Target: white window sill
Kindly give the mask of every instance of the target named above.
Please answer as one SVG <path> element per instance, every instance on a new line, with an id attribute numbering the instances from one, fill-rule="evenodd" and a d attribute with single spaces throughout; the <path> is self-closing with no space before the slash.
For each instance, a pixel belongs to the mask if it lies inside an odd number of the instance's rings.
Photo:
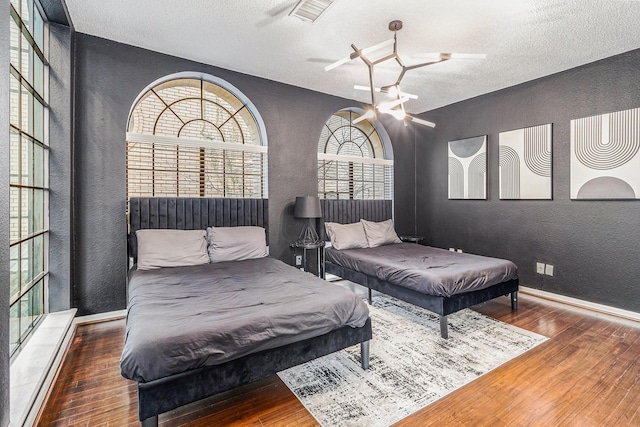
<path id="1" fill-rule="evenodd" d="M 12 363 L 10 369 L 10 426 L 15 427 L 27 425 L 33 425 L 39 409 L 44 399 L 67 347 L 73 335 L 72 323 L 77 309 L 73 309 L 65 311 L 47 314 Z"/>

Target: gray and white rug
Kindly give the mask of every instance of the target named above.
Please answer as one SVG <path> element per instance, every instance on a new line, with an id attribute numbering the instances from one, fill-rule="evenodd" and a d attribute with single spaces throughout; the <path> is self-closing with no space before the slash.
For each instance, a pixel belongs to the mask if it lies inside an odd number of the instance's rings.
<path id="1" fill-rule="evenodd" d="M 374 297 L 374 306 L 370 308 L 373 330 L 369 371 L 363 371 L 359 365 L 360 346 L 356 346 L 281 372 L 278 375 L 322 426 L 389 426 L 545 341 L 545 337 L 490 318 L 468 309 L 449 316 L 449 340 L 440 338 L 439 317 L 431 312 L 386 296 Z"/>

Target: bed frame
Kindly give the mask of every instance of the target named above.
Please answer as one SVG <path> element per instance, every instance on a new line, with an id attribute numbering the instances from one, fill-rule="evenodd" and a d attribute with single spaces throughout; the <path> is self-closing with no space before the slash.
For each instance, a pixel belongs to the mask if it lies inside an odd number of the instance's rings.
<path id="1" fill-rule="evenodd" d="M 448 297 L 429 295 L 382 280 L 326 261 L 325 266 L 325 272 L 335 275 L 359 284 L 368 288 L 369 303 L 372 303 L 372 289 L 434 312 L 440 316 L 440 331 L 443 338 L 448 338 L 448 328 L 447 315 L 497 297 L 511 294 L 511 309 L 516 311 L 518 303 L 517 296 L 520 281 L 516 279 L 496 284 L 484 289 L 453 295 Z M 354 223 L 362 219 L 372 221 L 382 221 L 392 218 L 393 207 L 391 200 L 322 200 L 321 203 L 323 215 L 322 222 Z"/>
<path id="2" fill-rule="evenodd" d="M 219 365 L 207 366 L 147 382 L 138 382 L 138 405 L 139 419 L 144 427 L 158 425 L 158 415 L 176 408 L 261 379 L 286 369 L 357 344 L 361 345 L 361 367 L 366 370 L 369 365 L 369 341 L 372 337 L 371 318 L 361 328 L 344 327 L 320 336 L 242 357 Z M 205 229 L 209 226 L 241 226 L 245 225 L 260 226 L 268 230 L 268 199 L 192 198 L 131 198 L 130 203 L 130 223 L 128 239 L 128 254 L 135 262 L 137 255 L 137 243 L 135 232 L 140 229 L 156 228 L 167 229 Z"/>

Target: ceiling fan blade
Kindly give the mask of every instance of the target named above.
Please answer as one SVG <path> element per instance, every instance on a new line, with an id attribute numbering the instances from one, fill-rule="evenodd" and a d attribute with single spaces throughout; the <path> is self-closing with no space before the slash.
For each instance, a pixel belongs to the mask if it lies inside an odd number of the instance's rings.
<path id="1" fill-rule="evenodd" d="M 407 116 L 411 121 L 421 125 L 433 128 L 437 127 L 435 123 L 424 120 L 411 116 Z"/>

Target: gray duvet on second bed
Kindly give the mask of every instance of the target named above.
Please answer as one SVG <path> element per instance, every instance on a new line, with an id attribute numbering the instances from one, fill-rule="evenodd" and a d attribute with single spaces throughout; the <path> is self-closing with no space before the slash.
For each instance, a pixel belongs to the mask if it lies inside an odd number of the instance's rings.
<path id="1" fill-rule="evenodd" d="M 448 297 L 452 295 L 486 288 L 490 286 L 517 278 L 517 267 L 513 262 L 506 260 L 450 251 L 412 243 L 398 243 L 371 248 L 340 250 L 326 248 L 325 255 L 327 260 L 337 265 L 401 286 L 429 295 Z"/>
<path id="2" fill-rule="evenodd" d="M 266 257 L 258 259 L 141 271 L 133 270 L 129 277 L 129 300 L 125 343 L 120 365 L 122 376 L 138 381 L 146 382 L 202 366 L 220 364 L 252 353 L 321 335 L 344 326 L 359 327 L 364 325 L 369 315 L 367 306 L 361 299 L 351 292 L 287 265 L 273 258 Z"/>

